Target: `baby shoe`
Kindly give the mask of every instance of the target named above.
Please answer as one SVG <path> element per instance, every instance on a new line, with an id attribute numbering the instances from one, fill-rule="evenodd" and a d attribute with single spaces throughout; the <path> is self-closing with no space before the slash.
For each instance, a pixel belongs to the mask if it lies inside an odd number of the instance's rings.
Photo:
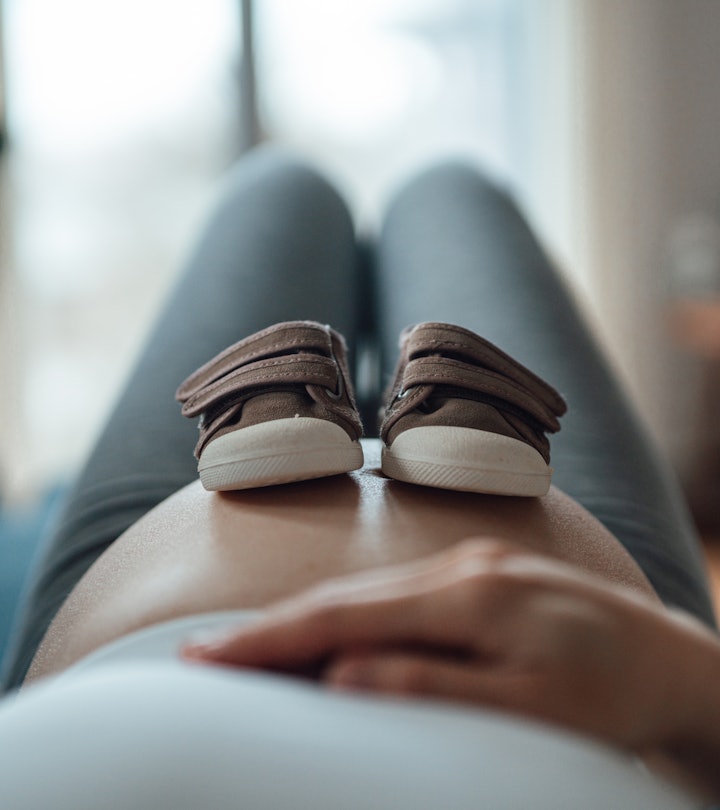
<path id="1" fill-rule="evenodd" d="M 175 396 L 183 404 L 182 413 L 190 418 L 200 416 L 200 437 L 195 450 L 201 482 L 207 490 L 236 490 L 297 481 L 343 473 L 359 468 L 364 463 L 360 440 L 362 429 L 348 373 L 345 342 L 341 335 L 327 326 L 307 321 L 294 321 L 277 324 L 248 337 L 225 350 L 200 368 L 181 384 Z"/>
<path id="2" fill-rule="evenodd" d="M 548 492 L 552 475 L 547 434 L 560 430 L 558 419 L 566 410 L 565 401 L 553 388 L 492 344 L 467 329 L 445 323 L 424 323 L 404 329 L 400 339 L 400 357 L 380 432 L 383 441 L 382 470 L 389 477 L 406 482 L 454 490 L 521 496 L 541 496 Z"/>

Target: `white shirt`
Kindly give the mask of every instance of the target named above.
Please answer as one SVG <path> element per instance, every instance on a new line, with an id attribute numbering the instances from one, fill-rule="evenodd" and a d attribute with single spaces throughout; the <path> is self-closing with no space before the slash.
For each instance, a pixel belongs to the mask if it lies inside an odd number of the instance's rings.
<path id="1" fill-rule="evenodd" d="M 552 728 L 476 708 L 412 700 L 395 700 L 336 693 L 297 679 L 184 663 L 176 655 L 181 642 L 247 620 L 251 613 L 237 612 L 192 616 L 147 628 L 102 647 L 62 674 L 30 688 L 0 704 L 0 805 L 10 810 L 168 808 L 175 810 L 299 810 L 367 810 L 386 807 L 393 810 L 562 809 L 677 810 L 700 806 L 647 774 L 635 761 L 596 743 Z"/>

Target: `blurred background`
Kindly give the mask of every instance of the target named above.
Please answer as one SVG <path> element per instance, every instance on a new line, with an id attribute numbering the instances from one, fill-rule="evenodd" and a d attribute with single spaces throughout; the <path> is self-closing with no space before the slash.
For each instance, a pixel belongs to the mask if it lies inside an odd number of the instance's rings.
<path id="1" fill-rule="evenodd" d="M 709 537 L 720 527 L 720 2 L 705 0 L 224 0 L 0 0 L 1 51 L 0 265 L 0 488 L 6 532 L 0 535 L 0 554 L 24 555 L 39 526 L 85 456 L 138 350 L 151 319 L 203 222 L 221 176 L 243 151 L 261 139 L 289 145 L 325 171 L 347 196 L 360 223 L 371 228 L 389 192 L 408 173 L 437 156 L 463 155 L 508 183 L 571 284 L 652 432 L 682 478 L 699 524 Z"/>

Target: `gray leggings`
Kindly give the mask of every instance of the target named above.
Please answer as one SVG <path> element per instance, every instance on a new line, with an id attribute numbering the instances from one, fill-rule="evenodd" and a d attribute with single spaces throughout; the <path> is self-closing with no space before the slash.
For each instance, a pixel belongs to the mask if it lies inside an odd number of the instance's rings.
<path id="1" fill-rule="evenodd" d="M 373 246 L 358 246 L 349 212 L 335 191 L 310 169 L 273 150 L 262 149 L 244 158 L 229 176 L 225 193 L 166 307 L 37 564 L 5 671 L 5 689 L 19 685 L 53 616 L 90 564 L 128 527 L 166 497 L 196 478 L 194 423 L 181 417 L 173 393 L 183 377 L 228 345 L 272 323 L 292 319 L 311 319 L 332 325 L 346 336 L 352 351 L 360 340 L 376 346 L 382 358 L 383 376 L 376 388 L 380 391 L 394 363 L 398 332 L 408 324 L 429 319 L 462 324 L 491 340 L 548 380 L 564 394 L 570 407 L 561 432 L 553 441 L 554 482 L 594 514 L 626 547 L 666 603 L 681 606 L 711 625 L 713 618 L 696 537 L 678 489 L 609 372 L 566 291 L 513 202 L 486 179 L 461 164 L 447 164 L 427 171 L 406 186 L 390 204 L 382 230 Z M 370 397 L 363 412 L 373 414 L 378 402 Z"/>

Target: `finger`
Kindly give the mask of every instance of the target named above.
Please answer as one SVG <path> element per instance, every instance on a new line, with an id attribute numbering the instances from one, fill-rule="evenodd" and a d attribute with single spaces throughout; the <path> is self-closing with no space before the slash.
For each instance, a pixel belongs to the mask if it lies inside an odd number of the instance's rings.
<path id="1" fill-rule="evenodd" d="M 640 737 L 633 712 L 624 711 L 624 719 L 630 718 L 630 731 L 607 708 L 600 709 L 591 702 L 568 700 L 566 692 L 567 678 L 540 676 L 477 660 L 455 661 L 422 653 L 389 651 L 364 653 L 345 656 L 336 660 L 325 669 L 321 678 L 331 688 L 346 691 L 358 691 L 392 696 L 421 698 L 475 705 L 591 735 L 609 743 L 637 751 L 648 747 L 648 738 L 658 740 L 657 731 L 650 734 L 644 728 Z"/>
<path id="2" fill-rule="evenodd" d="M 458 586 L 458 558 L 444 554 L 406 566 L 400 566 L 334 581 L 275 607 L 260 621 L 210 643 L 184 646 L 182 653 L 185 658 L 254 667 L 301 666 L 332 654 L 340 648 L 394 644 L 436 645 L 445 648 L 463 646 L 467 641 L 469 622 L 462 591 Z"/>
<path id="3" fill-rule="evenodd" d="M 390 651 L 352 655 L 337 659 L 325 669 L 322 679 L 329 687 L 342 690 L 372 692 L 391 696 L 423 698 L 468 704 L 564 725 L 573 725 L 566 716 L 555 715 L 547 690 L 548 684 L 544 684 L 527 673 L 510 671 L 502 665 L 474 660 L 460 661 L 422 653 Z"/>
<path id="4" fill-rule="evenodd" d="M 231 636 L 209 644 L 189 645 L 183 648 L 182 654 L 189 659 L 251 667 L 297 667 L 325 658 L 342 648 L 395 644 L 404 645 L 410 644 L 437 645 L 446 648 L 460 644 L 458 628 L 463 628 L 463 622 L 456 621 L 438 601 L 445 597 L 441 593 L 432 603 L 428 594 L 420 593 L 367 601 L 338 602 L 333 604 L 311 604 L 292 612 L 280 612 L 254 626 L 240 629 Z"/>
<path id="5" fill-rule="evenodd" d="M 473 703 L 490 706 L 508 708 L 510 692 L 504 684 L 505 676 L 491 664 L 486 665 L 475 660 L 463 661 L 424 652 L 371 651 L 343 656 L 335 660 L 325 669 L 322 679 L 331 687 L 341 689 L 379 692 L 384 694 L 423 697 Z"/>
<path id="6" fill-rule="evenodd" d="M 330 655 L 342 647 L 400 644 L 436 645 L 443 648 L 461 648 L 470 643 L 469 634 L 475 626 L 477 603 L 477 574 L 499 557 L 512 552 L 505 545 L 492 541 L 473 541 L 419 561 L 358 574 L 332 581 L 276 606 L 261 620 L 213 643 L 183 647 L 182 654 L 188 659 L 253 667 L 289 667 L 302 666 Z M 461 587 L 464 579 L 469 587 Z"/>

